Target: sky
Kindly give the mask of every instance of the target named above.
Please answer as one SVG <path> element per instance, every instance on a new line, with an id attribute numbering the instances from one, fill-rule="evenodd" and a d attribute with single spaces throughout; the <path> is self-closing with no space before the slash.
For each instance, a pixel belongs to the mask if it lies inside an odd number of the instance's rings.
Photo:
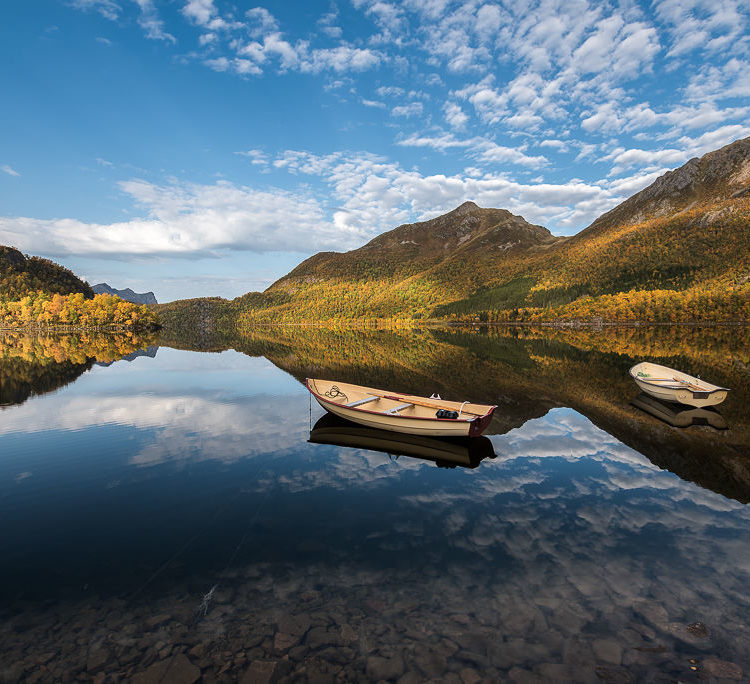
<path id="1" fill-rule="evenodd" d="M 483 207 L 505 208 L 560 235 L 572 235 L 671 168 L 750 134 L 750 0 L 670 0 L 606 2 L 582 0 L 400 0 L 289 0 L 272 2 L 208 0 L 6 0 L 0 32 L 0 243 L 59 262 L 90 282 L 155 293 L 159 302 L 201 296 L 233 297 L 266 287 L 316 251 L 353 249 L 395 226 L 441 215 L 470 199 Z"/>

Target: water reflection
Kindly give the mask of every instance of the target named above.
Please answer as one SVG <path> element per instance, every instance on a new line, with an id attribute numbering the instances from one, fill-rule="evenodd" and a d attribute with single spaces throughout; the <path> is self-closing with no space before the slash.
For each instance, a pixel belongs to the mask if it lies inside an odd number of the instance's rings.
<path id="1" fill-rule="evenodd" d="M 157 355 L 90 369 L 78 382 L 7 408 L 0 417 L 0 681 L 86 679 L 216 680 L 365 681 L 633 681 L 741 679 L 750 669 L 747 589 L 750 573 L 750 511 L 742 502 L 750 491 L 739 450 L 747 448 L 747 419 L 734 405 L 748 385 L 745 363 L 732 346 L 710 346 L 704 363 L 730 375 L 737 391 L 726 403 L 729 428 L 720 432 L 703 425 L 680 431 L 629 404 L 635 393 L 625 372 L 634 358 L 584 338 L 484 335 L 449 330 L 398 334 L 297 331 L 290 337 L 263 332 L 230 344 L 241 351 L 201 354 L 160 347 Z M 437 468 L 449 455 L 392 459 L 388 454 L 428 455 L 424 445 L 384 444 L 382 435 L 359 440 L 312 406 L 299 378 L 320 374 L 403 391 L 475 398 L 502 405 L 478 454 L 468 447 L 459 460 L 479 467 Z"/>
<path id="2" fill-rule="evenodd" d="M 94 363 L 109 365 L 122 358 L 130 360 L 143 353 L 143 348 L 148 348 L 147 355 L 156 354 L 155 335 L 130 333 L 112 334 L 82 333 L 78 334 L 34 335 L 8 332 L 0 335 L 0 407 L 22 403 L 32 396 L 49 393 L 74 381 L 92 367 Z"/>
<path id="3" fill-rule="evenodd" d="M 709 426 L 718 430 L 723 430 L 728 428 L 727 422 L 718 410 L 711 407 L 703 408 L 687 407 L 683 405 L 663 401 L 644 393 L 642 393 L 632 400 L 632 404 L 669 425 L 682 428 L 694 425 Z"/>
<path id="4" fill-rule="evenodd" d="M 451 468 L 458 466 L 468 468 L 476 468 L 484 458 L 496 458 L 491 442 L 487 437 L 461 438 L 434 438 L 399 433 L 361 426 L 337 417 L 328 413 L 318 420 L 309 435 L 309 441 L 314 443 L 357 448 L 385 453 L 396 460 L 402 455 L 434 462 L 438 467 Z"/>

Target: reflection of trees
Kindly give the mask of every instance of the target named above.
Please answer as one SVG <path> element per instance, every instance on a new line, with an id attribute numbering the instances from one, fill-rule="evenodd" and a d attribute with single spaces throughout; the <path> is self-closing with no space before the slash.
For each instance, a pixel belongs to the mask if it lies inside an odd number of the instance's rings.
<path id="1" fill-rule="evenodd" d="M 129 332 L 109 335 L 83 333 L 79 334 L 47 336 L 31 336 L 19 334 L 8 334 L 0 337 L 0 405 L 20 404 L 31 396 L 52 391 L 73 381 L 92 367 L 95 362 L 110 363 L 152 344 L 155 338 L 152 334 L 140 335 Z"/>
<path id="2" fill-rule="evenodd" d="M 488 434 L 503 433 L 560 405 L 574 408 L 610 434 L 650 458 L 652 462 L 685 478 L 741 501 L 750 501 L 750 464 L 745 456 L 750 442 L 750 427 L 746 411 L 750 388 L 750 330 L 742 327 L 718 328 L 641 328 L 607 329 L 599 331 L 528 328 L 458 328 L 392 331 L 288 327 L 255 329 L 241 337 L 221 340 L 214 349 L 230 347 L 253 356 L 263 356 L 301 381 L 307 376 L 336 378 L 344 381 L 425 395 L 438 392 L 445 398 L 499 404 Z M 629 404 L 639 392 L 626 371 L 643 358 L 678 368 L 734 390 L 720 409 L 730 428 L 720 432 L 706 426 L 692 426 L 683 430 L 665 424 Z"/>

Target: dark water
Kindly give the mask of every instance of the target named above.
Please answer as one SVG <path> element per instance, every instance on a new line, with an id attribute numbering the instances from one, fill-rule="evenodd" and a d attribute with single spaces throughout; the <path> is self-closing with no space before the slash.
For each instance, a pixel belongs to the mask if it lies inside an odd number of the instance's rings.
<path id="1" fill-rule="evenodd" d="M 679 339 L 664 331 L 613 333 L 383 332 L 269 332 L 239 341 L 120 340 L 89 349 L 95 341 L 5 339 L 0 369 L 0 681 L 378 681 L 737 681 L 750 673 L 750 435 L 746 413 L 750 375 L 746 335 L 695 331 Z M 434 451 L 435 444 L 411 446 L 351 430 L 326 418 L 299 381 L 307 375 L 339 378 L 391 389 L 499 404 L 486 439 Z M 719 414 L 727 429 L 698 425 L 676 428 L 631 404 L 638 394 L 626 368 L 643 358 L 662 360 L 734 389 Z M 175 346 L 211 348 L 208 353 Z"/>

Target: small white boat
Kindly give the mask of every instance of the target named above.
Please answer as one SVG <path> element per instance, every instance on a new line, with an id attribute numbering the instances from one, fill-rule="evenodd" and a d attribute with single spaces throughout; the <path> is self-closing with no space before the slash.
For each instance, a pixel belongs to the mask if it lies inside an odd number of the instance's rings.
<path id="1" fill-rule="evenodd" d="M 632 367 L 629 372 L 641 390 L 663 401 L 674 402 L 701 408 L 719 404 L 726 398 L 729 389 L 711 384 L 701 379 L 667 367 L 647 362 L 642 362 Z"/>
<path id="2" fill-rule="evenodd" d="M 410 434 L 451 437 L 478 436 L 486 429 L 496 406 L 452 401 L 391 392 L 342 382 L 308 378 L 305 385 L 322 407 L 335 415 L 366 426 Z"/>

